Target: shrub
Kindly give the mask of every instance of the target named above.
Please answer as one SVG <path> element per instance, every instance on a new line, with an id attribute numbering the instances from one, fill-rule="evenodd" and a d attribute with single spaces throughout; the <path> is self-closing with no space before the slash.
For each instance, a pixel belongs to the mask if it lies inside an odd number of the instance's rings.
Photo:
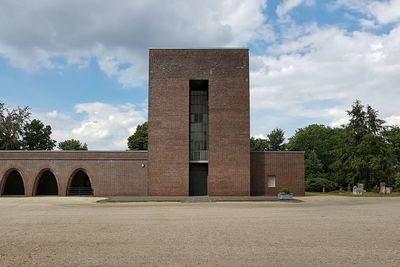
<path id="1" fill-rule="evenodd" d="M 280 194 L 287 194 L 285 195 L 291 194 L 291 193 L 288 188 L 283 188 L 280 192 Z"/>
<path id="2" fill-rule="evenodd" d="M 309 178 L 306 182 L 306 191 L 311 192 L 322 192 L 323 190 L 324 185 L 325 187 L 325 191 L 332 191 L 336 189 L 337 188 L 337 184 L 334 182 L 324 178 Z"/>

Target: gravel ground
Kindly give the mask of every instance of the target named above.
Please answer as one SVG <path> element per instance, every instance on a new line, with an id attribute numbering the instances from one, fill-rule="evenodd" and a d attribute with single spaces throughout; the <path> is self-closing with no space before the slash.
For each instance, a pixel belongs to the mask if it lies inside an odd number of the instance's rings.
<path id="1" fill-rule="evenodd" d="M 159 266 L 215 266 L 346 266 L 350 265 L 369 266 L 400 266 L 400 198 L 356 198 L 333 196 L 314 196 L 301 198 L 302 203 L 260 202 L 174 203 L 95 203 L 100 198 L 48 197 L 22 198 L 0 198 L 0 266 Z"/>

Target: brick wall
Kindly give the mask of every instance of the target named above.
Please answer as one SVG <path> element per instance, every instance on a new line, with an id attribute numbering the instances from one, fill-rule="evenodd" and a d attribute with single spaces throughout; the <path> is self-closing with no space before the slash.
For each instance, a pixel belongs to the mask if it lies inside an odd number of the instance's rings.
<path id="1" fill-rule="evenodd" d="M 80 151 L 69 152 L 65 151 L 37 152 L 32 151 L 28 152 L 10 152 L 0 152 L 0 189 L 4 187 L 5 178 L 10 171 L 14 169 L 19 171 L 22 176 L 25 188 L 25 196 L 31 196 L 34 191 L 34 186 L 39 174 L 44 170 L 51 170 L 54 174 L 57 180 L 59 195 L 63 196 L 66 195 L 67 189 L 71 176 L 77 169 L 84 169 L 89 176 L 91 181 L 95 196 L 124 195 L 147 195 L 147 152 L 102 152 Z M 144 163 L 144 168 L 141 167 Z"/>
<path id="2" fill-rule="evenodd" d="M 217 66 L 213 72 L 214 76 L 210 77 L 209 115 L 209 194 L 218 196 L 229 195 L 243 196 L 250 195 L 250 149 L 249 138 L 250 134 L 249 129 L 249 85 L 248 54 L 248 50 L 228 50 L 220 55 L 223 66 Z"/>
<path id="3" fill-rule="evenodd" d="M 89 176 L 96 196 L 119 195 L 138 195 L 187 196 L 189 192 L 189 80 L 209 80 L 208 195 L 213 196 L 233 195 L 237 196 L 256 195 L 274 195 L 285 186 L 297 195 L 304 195 L 304 154 L 297 152 L 282 152 L 250 153 L 249 134 L 249 60 L 248 49 L 151 49 L 149 57 L 149 152 L 99 152 L 91 151 L 79 152 L 75 151 L 51 152 L 0 152 L 0 186 L 4 185 L 4 176 L 12 169 L 18 170 L 22 175 L 27 196 L 32 195 L 38 174 L 47 168 L 55 174 L 59 189 L 59 195 L 65 195 L 72 174 L 79 169 L 85 170 Z M 276 188 L 266 188 L 266 178 L 270 175 L 276 175 Z"/>
<path id="4" fill-rule="evenodd" d="M 251 195 L 277 195 L 278 192 L 284 188 L 288 188 L 295 195 L 300 196 L 304 196 L 305 192 L 304 183 L 304 152 L 251 152 Z M 276 188 L 267 188 L 267 180 L 268 176 L 276 176 Z"/>
<path id="5" fill-rule="evenodd" d="M 249 195 L 250 191 L 249 121 L 249 90 L 248 49 L 150 49 L 149 96 L 149 195 L 188 195 L 189 163 L 189 80 L 209 80 L 209 160 L 208 195 Z"/>
<path id="6" fill-rule="evenodd" d="M 95 196 L 124 195 L 133 195 L 144 196 L 148 194 L 147 183 L 147 152 L 54 152 L 0 152 L 0 190 L 4 185 L 6 176 L 12 170 L 17 170 L 21 173 L 24 183 L 26 196 L 31 196 L 34 190 L 34 186 L 39 174 L 44 170 L 50 169 L 56 176 L 60 196 L 66 195 L 68 185 L 72 175 L 76 170 L 83 169 L 89 174 Z M 286 187 L 296 195 L 304 195 L 304 154 L 300 152 L 251 152 L 251 195 L 276 195 L 282 188 Z M 270 188 L 266 187 L 266 180 L 269 175 L 276 176 L 276 188 Z M 143 163 L 145 167 L 141 168 Z"/>
<path id="7" fill-rule="evenodd" d="M 158 50 L 150 50 L 149 75 L 149 105 L 148 109 L 149 125 L 149 158 L 148 191 L 149 195 L 158 195 L 181 196 L 188 195 L 189 157 L 189 120 L 188 116 L 189 112 L 189 85 L 188 80 L 180 76 L 184 68 L 173 55 L 166 55 Z"/>

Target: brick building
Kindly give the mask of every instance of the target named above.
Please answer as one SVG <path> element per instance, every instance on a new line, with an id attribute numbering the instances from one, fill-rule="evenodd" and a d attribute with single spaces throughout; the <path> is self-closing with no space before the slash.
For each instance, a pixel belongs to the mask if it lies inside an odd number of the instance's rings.
<path id="1" fill-rule="evenodd" d="M 249 57 L 247 49 L 150 49 L 149 70 L 149 150 L 137 152 L 55 151 L 48 152 L 38 151 L 10 151 L 0 152 L 0 195 L 86 195 L 107 196 L 111 195 L 162 196 L 189 196 L 193 195 L 228 196 L 274 195 L 285 186 L 296 195 L 304 195 L 304 154 L 300 152 L 250 152 L 249 136 Z"/>

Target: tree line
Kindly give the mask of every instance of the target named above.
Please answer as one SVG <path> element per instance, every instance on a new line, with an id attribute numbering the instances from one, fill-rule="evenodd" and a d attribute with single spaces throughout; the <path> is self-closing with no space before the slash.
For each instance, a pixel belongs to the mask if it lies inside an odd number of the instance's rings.
<path id="1" fill-rule="evenodd" d="M 331 127 L 320 124 L 312 124 L 296 130 L 295 134 L 286 140 L 284 131 L 278 128 L 271 131 L 266 138 L 250 138 L 251 151 L 305 151 L 305 175 L 307 191 L 322 191 L 323 187 L 327 191 L 342 189 L 349 189 L 358 183 L 363 183 L 366 190 L 376 190 L 382 182 L 400 191 L 400 126 L 387 125 L 385 121 L 378 117 L 379 113 L 369 105 L 364 105 L 359 101 L 355 101 L 348 112 L 349 122 L 339 127 Z M 10 109 L 0 102 L 0 150 L 53 150 L 56 146 L 57 142 L 51 138 L 52 130 L 50 125 L 45 125 L 38 119 L 32 119 L 29 107 Z M 129 150 L 148 150 L 148 122 L 137 126 L 135 133 L 128 137 L 127 143 Z M 58 143 L 58 148 L 62 150 L 88 150 L 87 145 L 78 140 L 70 139 Z"/>
<path id="2" fill-rule="evenodd" d="M 52 150 L 56 147 L 57 141 L 51 138 L 52 130 L 51 125 L 44 125 L 39 119 L 31 119 L 31 113 L 29 107 L 20 107 L 13 109 L 6 107 L 4 103 L 0 103 L 0 150 Z M 61 150 L 88 150 L 87 143 L 82 144 L 79 140 L 69 139 L 58 143 L 57 147 Z"/>
<path id="3" fill-rule="evenodd" d="M 305 179 L 307 191 L 318 191 L 349 190 L 358 183 L 363 183 L 367 190 L 377 190 L 382 182 L 387 186 L 391 186 L 400 191 L 400 126 L 387 126 L 385 121 L 379 118 L 378 112 L 369 105 L 364 105 L 359 101 L 355 101 L 348 112 L 349 122 L 339 127 L 331 127 L 320 124 L 312 124 L 298 130 L 285 142 L 284 130 L 278 128 L 271 131 L 266 138 L 250 138 L 251 151 L 305 151 Z M 128 140 L 128 148 L 138 150 L 147 150 L 147 122 L 138 126 L 136 131 Z"/>
<path id="4" fill-rule="evenodd" d="M 288 138 L 288 142 L 284 143 L 284 132 L 280 129 L 275 129 L 264 139 L 251 138 L 251 149 L 255 151 L 282 150 L 305 152 L 305 175 L 307 191 L 330 191 L 342 189 L 347 190 L 359 183 L 363 183 L 365 188 L 370 191 L 378 190 L 381 182 L 400 191 L 400 126 L 387 125 L 385 121 L 379 118 L 379 113 L 369 105 L 364 105 L 359 101 L 355 101 L 348 112 L 349 122 L 339 127 L 331 127 L 319 124 L 314 124 L 298 129 L 292 137 Z"/>

